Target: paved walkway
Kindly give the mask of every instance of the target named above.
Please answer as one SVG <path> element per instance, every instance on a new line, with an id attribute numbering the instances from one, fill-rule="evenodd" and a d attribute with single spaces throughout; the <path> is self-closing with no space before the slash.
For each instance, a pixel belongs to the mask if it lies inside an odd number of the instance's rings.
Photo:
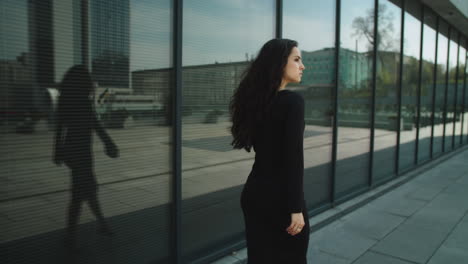
<path id="1" fill-rule="evenodd" d="M 310 223 L 313 225 L 333 215 L 343 215 L 329 224 L 311 234 L 308 255 L 309 263 L 318 264 L 404 264 L 417 263 L 440 264 L 461 264 L 468 263 L 468 149 L 463 150 L 432 168 L 421 173 L 409 181 L 369 202 L 348 214 L 343 213 L 350 207 L 367 199 L 395 183 L 389 183 L 361 196 L 312 218 Z M 234 254 L 213 263 L 219 264 L 226 263 L 245 263 L 246 255 L 246 250 L 244 249 Z M 395 181 L 407 181 L 411 176 L 404 176 Z"/>

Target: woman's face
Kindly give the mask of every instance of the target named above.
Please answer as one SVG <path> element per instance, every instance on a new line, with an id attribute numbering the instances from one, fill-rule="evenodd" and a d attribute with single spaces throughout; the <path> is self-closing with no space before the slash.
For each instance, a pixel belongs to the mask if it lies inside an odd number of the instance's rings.
<path id="1" fill-rule="evenodd" d="M 296 47 L 293 47 L 289 56 L 288 59 L 287 65 L 285 67 L 284 71 L 283 82 L 288 83 L 297 83 L 301 81 L 303 71 L 305 67 L 302 62 L 300 50 Z"/>

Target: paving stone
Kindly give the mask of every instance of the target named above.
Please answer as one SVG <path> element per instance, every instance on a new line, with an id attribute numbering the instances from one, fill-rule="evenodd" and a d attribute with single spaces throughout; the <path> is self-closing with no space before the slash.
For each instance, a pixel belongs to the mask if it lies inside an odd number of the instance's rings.
<path id="1" fill-rule="evenodd" d="M 391 256 L 380 254 L 376 252 L 368 251 L 363 255 L 353 262 L 353 264 L 411 264 L 411 262 L 408 262 L 404 260 Z"/>
<path id="2" fill-rule="evenodd" d="M 310 244 L 317 248 L 319 250 L 338 257 L 351 260 L 355 259 L 358 257 L 375 244 L 378 241 L 355 233 L 350 230 L 344 229 L 342 225 L 339 225 L 332 228 L 327 229 L 320 233 L 313 233 L 310 240 Z"/>
<path id="3" fill-rule="evenodd" d="M 379 240 L 383 238 L 390 232 L 403 222 L 407 218 L 394 215 L 388 214 L 384 212 L 375 211 L 368 207 L 364 207 L 346 216 L 342 220 L 344 221 L 343 228 L 351 230 L 351 231 L 366 237 Z"/>
<path id="4" fill-rule="evenodd" d="M 401 216 L 410 216 L 425 206 L 428 202 L 423 201 L 406 198 L 393 197 L 392 195 L 387 195 L 389 196 L 382 197 L 377 200 L 370 202 L 369 206 L 376 210 L 385 212 Z"/>
<path id="5" fill-rule="evenodd" d="M 397 256 L 400 258 L 419 263 L 425 263 L 437 249 L 447 236 L 447 233 L 439 230 L 434 230 L 422 227 L 417 224 L 410 224 L 404 223 L 382 240 L 375 245 L 371 250 L 388 255 Z"/>
<path id="6" fill-rule="evenodd" d="M 314 247 L 310 248 L 310 246 L 307 255 L 307 257 L 308 263 L 327 264 L 348 264 L 352 263 L 352 260 L 344 258 L 325 252 L 322 251 L 317 248 Z"/>
<path id="7" fill-rule="evenodd" d="M 461 264 L 468 263 L 468 253 L 467 249 L 453 248 L 442 246 L 437 251 L 434 255 L 429 261 L 428 264 Z"/>

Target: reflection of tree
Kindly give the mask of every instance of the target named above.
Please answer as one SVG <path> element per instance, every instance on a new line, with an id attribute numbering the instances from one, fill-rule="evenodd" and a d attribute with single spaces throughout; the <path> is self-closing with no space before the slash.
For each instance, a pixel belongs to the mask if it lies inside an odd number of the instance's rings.
<path id="1" fill-rule="evenodd" d="M 388 11 L 388 7 L 384 4 L 379 4 L 378 8 L 378 30 L 377 37 L 380 50 L 391 50 L 394 46 L 395 41 L 393 40 L 394 26 L 393 27 L 394 14 Z M 353 21 L 352 26 L 354 30 L 351 37 L 356 37 L 360 38 L 363 37 L 367 40 L 368 44 L 368 50 L 371 51 L 376 42 L 375 43 L 374 24 L 375 19 L 374 12 L 374 8 L 366 10 L 366 17 L 356 17 Z"/>

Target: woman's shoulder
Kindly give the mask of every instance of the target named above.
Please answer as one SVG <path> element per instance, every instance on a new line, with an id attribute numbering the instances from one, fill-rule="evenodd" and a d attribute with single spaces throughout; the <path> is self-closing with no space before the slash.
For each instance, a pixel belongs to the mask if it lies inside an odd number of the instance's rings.
<path id="1" fill-rule="evenodd" d="M 290 90 L 283 90 L 277 93 L 280 95 L 286 104 L 304 104 L 304 99 L 302 95 L 294 91 Z"/>

